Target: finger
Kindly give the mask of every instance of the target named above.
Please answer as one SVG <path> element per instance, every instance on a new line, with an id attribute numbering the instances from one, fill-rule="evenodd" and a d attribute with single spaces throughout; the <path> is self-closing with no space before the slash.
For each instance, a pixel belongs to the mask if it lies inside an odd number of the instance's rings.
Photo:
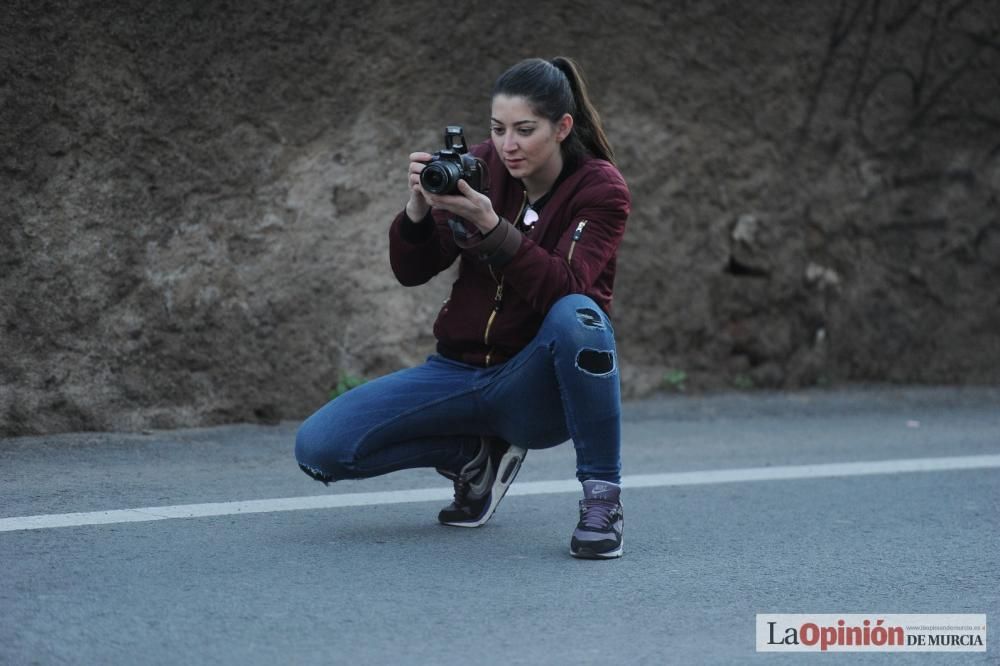
<path id="1" fill-rule="evenodd" d="M 445 195 L 439 195 L 425 194 L 425 198 L 431 206 L 448 211 L 457 215 L 461 215 L 463 211 L 463 207 L 460 202 L 464 202 L 465 198 Z"/>
<path id="2" fill-rule="evenodd" d="M 432 159 L 432 155 L 425 152 L 414 152 L 409 155 L 410 162 L 426 162 Z"/>
<path id="3" fill-rule="evenodd" d="M 428 195 L 433 197 L 442 207 L 453 208 L 460 207 L 469 203 L 463 196 L 453 195 Z"/>
<path id="4" fill-rule="evenodd" d="M 467 201 L 473 205 L 478 206 L 485 206 L 487 201 L 489 201 L 488 197 L 474 188 L 470 183 L 463 179 L 458 182 L 458 189 Z"/>

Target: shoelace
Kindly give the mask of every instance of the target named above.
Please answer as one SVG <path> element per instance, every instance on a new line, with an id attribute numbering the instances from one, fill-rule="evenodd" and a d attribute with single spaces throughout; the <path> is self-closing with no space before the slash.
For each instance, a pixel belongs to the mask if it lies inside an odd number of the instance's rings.
<path id="1" fill-rule="evenodd" d="M 453 475 L 449 474 L 453 481 L 454 491 L 454 502 L 458 507 L 467 503 L 469 494 L 471 490 L 471 486 L 472 482 L 481 471 L 478 467 L 470 473 Z"/>
<path id="2" fill-rule="evenodd" d="M 606 529 L 610 526 L 613 516 L 617 509 L 617 503 L 606 500 L 596 499 L 585 499 L 580 501 L 583 509 L 583 514 L 581 518 L 581 523 L 584 527 L 598 529 Z"/>
<path id="3" fill-rule="evenodd" d="M 454 487 L 454 503 L 457 505 L 461 505 L 465 503 L 470 489 L 470 479 L 463 479 L 460 477 L 455 479 L 453 483 Z"/>

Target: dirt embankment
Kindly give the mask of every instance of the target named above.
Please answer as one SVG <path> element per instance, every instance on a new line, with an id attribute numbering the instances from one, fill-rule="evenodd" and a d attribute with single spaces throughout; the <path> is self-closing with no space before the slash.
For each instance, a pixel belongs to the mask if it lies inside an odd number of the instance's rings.
<path id="1" fill-rule="evenodd" d="M 663 388 L 784 387 L 853 381 L 1000 383 L 1000 17 L 992 2 L 764 2 L 495 4 L 251 2 L 117 3 L 115 9 L 78 2 L 5 4 L 0 16 L 0 434 L 157 427 L 302 417 L 318 406 L 343 375 L 372 376 L 420 361 L 431 350 L 430 323 L 451 282 L 447 275 L 416 291 L 395 285 L 388 270 L 386 226 L 405 199 L 405 155 L 412 149 L 435 149 L 445 123 L 464 123 L 469 138 L 486 138 L 489 87 L 497 74 L 524 56 L 568 54 L 582 62 L 634 198 L 634 211 L 620 257 L 615 314 L 626 396 Z"/>

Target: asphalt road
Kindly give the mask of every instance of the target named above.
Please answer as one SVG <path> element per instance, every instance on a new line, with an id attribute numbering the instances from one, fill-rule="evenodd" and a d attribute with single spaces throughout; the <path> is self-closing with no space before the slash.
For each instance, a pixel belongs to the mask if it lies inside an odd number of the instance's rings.
<path id="1" fill-rule="evenodd" d="M 475 530 L 441 527 L 434 520 L 442 501 L 412 501 L 348 507 L 0 531 L 0 664 L 687 664 L 804 663 L 833 659 L 847 663 L 926 664 L 1000 663 L 1000 467 L 745 481 L 675 482 L 625 489 L 626 557 L 607 562 L 577 561 L 567 555 L 578 494 L 546 491 L 543 482 L 573 479 L 573 450 L 569 444 L 530 454 L 515 485 L 543 491 L 507 497 L 490 524 Z M 659 398 L 625 406 L 625 479 L 651 474 L 1000 454 L 1000 388 L 875 388 L 836 391 Z M 300 473 L 291 457 L 296 423 L 272 427 L 242 426 L 136 434 L 82 434 L 0 440 L 0 520 L 35 515 L 444 487 L 444 479 L 423 469 L 325 488 Z M 756 613 L 986 613 L 992 634 L 987 653 L 852 654 L 837 657 L 755 652 L 754 631 Z"/>

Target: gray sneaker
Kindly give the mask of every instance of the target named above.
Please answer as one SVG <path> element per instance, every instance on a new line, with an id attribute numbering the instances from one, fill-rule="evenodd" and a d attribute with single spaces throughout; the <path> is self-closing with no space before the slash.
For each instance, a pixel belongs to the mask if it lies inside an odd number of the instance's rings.
<path id="1" fill-rule="evenodd" d="M 453 481 L 455 490 L 453 502 L 439 512 L 438 520 L 445 525 L 463 527 L 479 527 L 490 519 L 516 475 L 526 454 L 526 449 L 515 446 L 497 437 L 482 437 L 478 453 L 456 473 L 438 468 L 438 472 Z"/>
<path id="2" fill-rule="evenodd" d="M 578 558 L 593 559 L 607 559 L 620 557 L 623 553 L 623 508 L 620 498 L 621 486 L 610 482 L 595 480 L 583 481 L 584 499 L 579 501 L 580 511 L 580 519 L 571 539 L 571 555 Z"/>

